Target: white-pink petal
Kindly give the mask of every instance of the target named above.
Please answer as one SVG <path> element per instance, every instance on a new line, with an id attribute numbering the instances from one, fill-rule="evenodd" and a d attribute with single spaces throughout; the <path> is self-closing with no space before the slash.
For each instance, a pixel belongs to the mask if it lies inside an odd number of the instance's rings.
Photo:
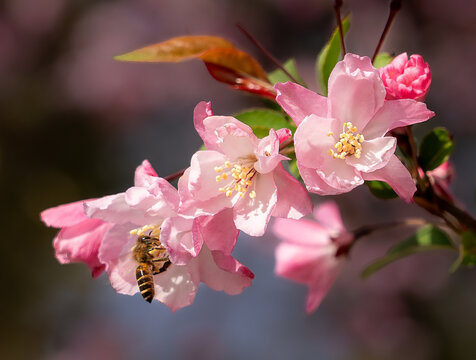
<path id="1" fill-rule="evenodd" d="M 257 160 L 254 165 L 255 169 L 262 174 L 271 172 L 284 160 L 290 160 L 283 155 L 279 154 L 279 140 L 276 132 L 270 128 L 269 135 L 260 140 L 257 148 L 254 152 L 257 158 Z"/>
<path id="2" fill-rule="evenodd" d="M 339 120 L 341 124 L 350 122 L 359 129 L 363 129 L 368 122 L 383 104 L 386 94 L 385 90 L 378 71 L 372 65 L 369 57 L 362 57 L 352 54 L 346 54 L 343 61 L 337 63 L 329 78 L 328 104 L 329 108 L 328 116 Z"/>
<path id="3" fill-rule="evenodd" d="M 371 139 L 383 136 L 389 131 L 393 129 L 418 123 L 428 120 L 436 114 L 428 109 L 424 103 L 409 99 L 403 99 L 401 100 L 393 100 L 385 101 L 384 105 L 379 110 L 373 117 L 366 127 L 363 129 L 362 133 L 366 139 Z"/>
<path id="4" fill-rule="evenodd" d="M 210 251 L 205 245 L 197 259 L 199 268 L 200 280 L 213 290 L 222 291 L 230 295 L 235 295 L 241 293 L 245 287 L 250 286 L 254 277 L 253 273 L 246 267 L 241 264 L 231 256 L 222 253 L 218 251 Z"/>
<path id="5" fill-rule="evenodd" d="M 396 138 L 392 137 L 381 137 L 370 140 L 365 140 L 362 144 L 361 156 L 358 158 L 354 156 L 348 156 L 345 160 L 348 165 L 353 166 L 356 170 L 364 172 L 372 172 L 385 166 L 388 162 L 395 151 L 397 143 Z"/>
<path id="6" fill-rule="evenodd" d="M 407 202 L 411 202 L 416 189 L 414 181 L 408 170 L 396 156 L 392 155 L 387 165 L 380 169 L 373 172 L 361 174 L 365 180 L 374 180 L 383 181 L 389 184 L 398 195 L 400 197 Z"/>
<path id="7" fill-rule="evenodd" d="M 277 198 L 277 192 L 273 174 L 269 173 L 267 174 L 257 174 L 253 180 L 253 185 L 251 185 L 249 191 L 255 191 L 256 197 L 252 198 L 247 195 L 250 193 L 246 193 L 244 198 L 238 201 L 234 208 L 234 221 L 237 228 L 252 236 L 262 236 L 265 231 L 273 210 L 276 204 Z"/>
<path id="8" fill-rule="evenodd" d="M 327 117 L 328 107 L 327 98 L 317 94 L 314 92 L 305 88 L 300 85 L 290 82 L 280 83 L 275 85 L 275 87 L 277 94 L 276 100 L 286 112 L 293 120 L 298 127 L 306 117 L 312 114 L 322 117 Z"/>
<path id="9" fill-rule="evenodd" d="M 42 220 L 47 226 L 59 228 L 75 225 L 81 222 L 89 219 L 89 217 L 85 214 L 84 209 L 84 202 L 93 200 L 95 199 L 88 199 L 62 205 L 50 208 L 42 211 L 40 215 Z"/>
<path id="10" fill-rule="evenodd" d="M 308 193 L 298 180 L 297 180 L 285 170 L 281 164 L 276 167 L 274 174 L 274 179 L 277 190 L 277 202 L 272 214 L 272 216 L 285 218 L 298 219 L 312 212 L 313 205 Z"/>
<path id="11" fill-rule="evenodd" d="M 236 243 L 239 232 L 236 228 L 233 219 L 233 209 L 227 208 L 212 216 L 202 216 L 195 219 L 195 223 L 202 239 L 210 250 L 215 250 L 220 251 L 226 255 L 231 254 Z"/>

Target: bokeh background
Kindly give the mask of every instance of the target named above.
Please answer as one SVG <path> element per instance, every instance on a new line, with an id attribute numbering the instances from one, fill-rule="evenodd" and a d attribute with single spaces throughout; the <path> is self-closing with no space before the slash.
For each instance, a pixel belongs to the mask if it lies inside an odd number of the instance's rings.
<path id="1" fill-rule="evenodd" d="M 362 282 L 359 275 L 364 266 L 411 232 L 407 231 L 383 231 L 356 246 L 343 273 L 317 312 L 307 317 L 304 311 L 306 287 L 273 276 L 275 238 L 270 235 L 258 239 L 242 236 L 234 254 L 256 274 L 253 286 L 234 298 L 201 286 L 194 304 L 173 314 L 161 303 L 148 304 L 139 297 L 117 296 L 104 275 L 93 281 L 85 265 L 61 265 L 55 260 L 51 241 L 56 231 L 40 224 L 39 211 L 59 204 L 123 191 L 132 184 L 134 168 L 148 158 L 161 176 L 185 167 L 200 141 L 192 126 L 192 110 L 200 100 L 212 100 L 216 114 L 230 115 L 246 107 L 261 106 L 261 101 L 213 81 L 200 61 L 177 64 L 137 64 L 113 62 L 112 56 L 176 36 L 191 34 L 221 35 L 258 58 L 269 72 L 274 68 L 235 27 L 239 23 L 252 33 L 282 62 L 294 56 L 305 81 L 316 90 L 314 66 L 316 56 L 335 26 L 332 0 L 6 0 L 0 2 L 0 221 L 2 230 L 0 272 L 4 287 L 1 295 L 0 358 L 57 360 L 96 359 L 315 359 L 476 359 L 476 271 L 463 269 L 450 276 L 448 270 L 456 255 L 444 253 L 422 254 L 400 261 Z M 476 66 L 476 2 L 463 0 L 406 0 L 383 48 L 392 53 L 420 53 L 430 64 L 434 80 L 426 103 L 438 115 L 428 124 L 415 127 L 418 137 L 432 126 L 447 126 L 456 140 L 453 161 L 457 171 L 452 190 L 468 210 L 474 214 L 476 110 L 475 92 Z M 398 200 L 376 201 L 364 186 L 346 195 L 335 197 L 342 209 L 344 220 L 349 228 L 411 216 L 426 216 L 423 212 Z M 347 0 L 343 12 L 352 12 L 352 25 L 347 40 L 348 51 L 371 56 L 386 20 L 388 0 Z"/>

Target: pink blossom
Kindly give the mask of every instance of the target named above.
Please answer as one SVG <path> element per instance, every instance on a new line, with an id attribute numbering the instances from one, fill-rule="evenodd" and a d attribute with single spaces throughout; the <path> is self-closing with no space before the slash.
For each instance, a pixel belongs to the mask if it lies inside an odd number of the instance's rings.
<path id="1" fill-rule="evenodd" d="M 288 129 L 275 130 L 271 129 L 268 136 L 258 139 L 253 133 L 251 128 L 234 118 L 226 116 L 214 116 L 209 103 L 202 102 L 197 105 L 194 114 L 195 128 L 203 140 L 207 150 L 195 153 L 192 158 L 191 165 L 179 182 L 179 190 L 181 199 L 180 212 L 187 216 L 213 215 L 227 208 L 231 209 L 236 227 L 252 236 L 259 236 L 264 233 L 271 216 L 295 218 L 299 218 L 311 212 L 312 204 L 307 193 L 300 183 L 284 170 L 280 161 L 289 159 L 279 153 L 279 144 L 291 135 Z"/>
<path id="2" fill-rule="evenodd" d="M 44 223 L 49 226 L 61 229 L 56 236 L 53 241 L 56 257 L 61 264 L 80 262 L 84 263 L 90 268 L 93 277 L 99 276 L 104 270 L 104 266 L 98 258 L 98 250 L 101 242 L 106 232 L 108 231 L 112 224 L 96 219 L 91 219 L 84 213 L 83 206 L 84 202 L 91 200 L 84 200 L 71 203 L 44 210 L 41 214 L 41 218 Z"/>
<path id="3" fill-rule="evenodd" d="M 451 193 L 450 186 L 454 176 L 454 170 L 452 165 L 448 160 L 433 170 L 425 172 L 429 180 L 432 184 L 436 193 L 441 196 L 446 198 L 451 201 L 454 201 L 454 197 Z M 423 172 L 421 169 L 421 173 Z"/>
<path id="4" fill-rule="evenodd" d="M 229 294 L 237 294 L 250 285 L 253 275 L 250 270 L 235 260 L 230 254 L 239 233 L 233 225 L 231 214 L 223 213 L 216 214 L 217 218 L 205 217 L 186 219 L 178 215 L 179 196 L 177 190 L 165 180 L 158 176 L 146 160 L 136 171 L 135 186 L 130 188 L 124 193 L 108 196 L 86 203 L 85 209 L 88 216 L 113 223 L 112 227 L 104 238 L 99 251 L 99 258 L 104 263 L 112 285 L 116 291 L 122 294 L 133 295 L 139 291 L 136 273 L 139 263 L 134 257 L 134 249 L 142 236 L 148 236 L 158 240 L 154 246 L 160 256 L 154 259 L 160 266 L 155 270 L 162 270 L 153 275 L 153 298 L 167 305 L 173 311 L 191 304 L 194 299 L 199 283 L 203 282 L 213 289 L 222 290 Z"/>
<path id="5" fill-rule="evenodd" d="M 315 209 L 314 216 L 317 222 L 304 219 L 299 220 L 285 219 L 276 219 L 273 228 L 274 234 L 282 240 L 276 249 L 276 259 L 275 274 L 309 286 L 306 310 L 309 314 L 317 308 L 337 277 L 343 265 L 345 257 L 335 255 L 340 247 L 349 245 L 353 240 L 353 235 L 347 232 L 343 226 L 337 205 L 333 202 L 326 202 Z"/>
<path id="6" fill-rule="evenodd" d="M 420 55 L 413 55 L 408 59 L 407 53 L 402 53 L 393 59 L 391 63 L 379 69 L 380 74 L 387 93 L 386 99 L 390 100 L 397 99 L 412 99 L 423 102 L 431 84 L 431 73 L 429 65 L 423 59 Z"/>
<path id="7" fill-rule="evenodd" d="M 396 146 L 396 138 L 384 135 L 390 130 L 424 121 L 435 115 L 423 103 L 408 99 L 384 101 L 386 92 L 377 70 L 372 66 L 369 58 L 347 53 L 343 61 L 339 61 L 329 77 L 329 97 L 325 98 L 299 85 L 292 83 L 276 84 L 277 101 L 291 117 L 298 127 L 294 139 L 298 169 L 309 191 L 322 195 L 329 195 L 345 193 L 362 184 L 366 180 L 378 180 L 387 182 L 401 198 L 409 203 L 416 189 L 413 180 L 407 169 L 394 154 Z"/>

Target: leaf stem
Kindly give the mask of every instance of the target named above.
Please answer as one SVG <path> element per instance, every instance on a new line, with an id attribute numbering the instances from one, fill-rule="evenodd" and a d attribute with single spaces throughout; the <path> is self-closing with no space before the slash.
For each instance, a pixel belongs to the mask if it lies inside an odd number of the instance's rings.
<path id="1" fill-rule="evenodd" d="M 386 25 L 382 33 L 372 58 L 372 63 L 374 63 L 375 59 L 379 52 L 386 36 L 392 24 L 394 19 L 398 12 L 401 8 L 402 4 L 402 0 L 392 0 L 390 3 L 390 10 Z"/>
<path id="2" fill-rule="evenodd" d="M 236 25 L 239 29 L 257 48 L 277 67 L 282 71 L 294 82 L 298 84 L 300 84 L 300 82 L 281 65 L 277 60 L 269 51 L 265 49 L 263 45 L 252 35 L 243 27 L 239 24 Z"/>
<path id="3" fill-rule="evenodd" d="M 377 224 L 365 225 L 358 228 L 350 232 L 354 234 L 353 241 L 347 244 L 340 246 L 337 250 L 335 256 L 337 257 L 348 254 L 356 242 L 363 237 L 367 236 L 376 231 L 384 230 L 388 230 L 396 227 L 403 226 L 421 226 L 427 224 L 428 222 L 427 220 L 418 218 L 409 218 L 403 220 L 388 222 Z"/>

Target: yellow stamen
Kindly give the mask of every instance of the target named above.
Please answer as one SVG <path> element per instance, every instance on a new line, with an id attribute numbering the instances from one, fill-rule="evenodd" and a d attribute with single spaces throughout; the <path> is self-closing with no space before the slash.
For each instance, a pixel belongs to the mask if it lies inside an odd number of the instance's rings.
<path id="1" fill-rule="evenodd" d="M 361 145 L 364 140 L 364 135 L 356 133 L 358 128 L 350 122 L 347 122 L 343 124 L 342 132 L 339 136 L 339 141 L 335 143 L 334 148 L 337 150 L 330 149 L 327 153 L 335 159 L 345 159 L 345 157 L 353 155 L 357 158 L 361 158 L 362 145 Z M 332 132 L 328 132 L 328 136 L 331 136 Z"/>

